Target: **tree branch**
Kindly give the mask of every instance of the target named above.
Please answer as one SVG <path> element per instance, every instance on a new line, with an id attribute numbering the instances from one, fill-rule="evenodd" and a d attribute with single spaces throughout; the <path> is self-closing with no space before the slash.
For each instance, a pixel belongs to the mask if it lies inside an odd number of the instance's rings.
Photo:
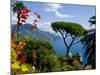
<path id="1" fill-rule="evenodd" d="M 63 34 L 63 33 L 59 30 L 58 29 L 59 32 L 62 36 L 65 44 L 68 49 L 68 45 L 66 41 L 67 34 L 65 38 Z"/>
<path id="2" fill-rule="evenodd" d="M 78 41 L 72 44 L 73 45 L 80 42 L 81 40 Z"/>
<path id="3" fill-rule="evenodd" d="M 71 34 L 72 40 L 69 46 L 70 48 L 73 43 L 76 37 L 74 35 L 74 38 Z"/>
<path id="4" fill-rule="evenodd" d="M 68 35 L 67 31 L 65 34 L 65 38 L 66 38 L 71 35 Z"/>
<path id="5" fill-rule="evenodd" d="M 73 37 L 70 33 L 72 40 L 67 49 L 66 57 L 67 55 L 68 57 L 69 51 L 76 37 L 75 36 Z"/>

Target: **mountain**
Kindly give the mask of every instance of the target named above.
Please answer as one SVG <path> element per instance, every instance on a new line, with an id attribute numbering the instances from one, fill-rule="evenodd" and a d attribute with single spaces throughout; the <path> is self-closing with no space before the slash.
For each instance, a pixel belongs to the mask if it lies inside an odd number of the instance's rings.
<path id="1" fill-rule="evenodd" d="M 35 31 L 32 31 L 28 28 L 32 25 L 31 24 L 27 24 L 29 23 L 25 24 L 21 27 L 20 28 L 20 35 L 19 33 L 21 39 L 22 38 L 26 38 L 31 39 L 35 38 L 49 40 L 51 42 L 56 41 L 54 40 L 59 40 L 60 38 L 61 37 L 57 35 L 49 32 L 38 29 L 35 29 Z M 16 29 L 16 25 L 11 25 L 11 30 L 13 33 Z"/>

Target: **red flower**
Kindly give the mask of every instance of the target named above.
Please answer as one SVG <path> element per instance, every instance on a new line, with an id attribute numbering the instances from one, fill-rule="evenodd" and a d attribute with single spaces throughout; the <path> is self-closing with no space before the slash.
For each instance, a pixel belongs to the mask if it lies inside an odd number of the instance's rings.
<path id="1" fill-rule="evenodd" d="M 23 13 L 20 15 L 28 16 L 28 13 Z"/>
<path id="2" fill-rule="evenodd" d="M 23 55 L 19 61 L 20 65 L 21 64 L 25 61 L 27 61 L 27 55 Z"/>
<path id="3" fill-rule="evenodd" d="M 22 12 L 21 15 L 28 16 L 28 13 L 24 12 Z"/>
<path id="4" fill-rule="evenodd" d="M 25 48 L 22 46 L 18 46 L 17 50 L 20 51 L 21 51 Z"/>
<path id="5" fill-rule="evenodd" d="M 21 60 L 26 61 L 27 60 L 27 56 L 25 55 L 23 55 L 21 59 Z"/>
<path id="6" fill-rule="evenodd" d="M 21 18 L 26 19 L 27 19 L 27 16 L 23 15 L 21 15 Z"/>

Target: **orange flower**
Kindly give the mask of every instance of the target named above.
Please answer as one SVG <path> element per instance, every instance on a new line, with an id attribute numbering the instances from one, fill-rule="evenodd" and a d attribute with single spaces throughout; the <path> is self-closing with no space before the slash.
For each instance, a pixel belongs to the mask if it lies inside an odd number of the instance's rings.
<path id="1" fill-rule="evenodd" d="M 16 53 L 16 58 L 18 58 L 18 55 L 22 52 L 17 50 Z"/>
<path id="2" fill-rule="evenodd" d="M 19 51 L 21 51 L 25 48 L 22 46 L 18 46 L 17 49 Z"/>
<path id="3" fill-rule="evenodd" d="M 32 56 L 33 60 L 36 60 L 37 58 L 35 51 L 34 53 L 33 51 Z"/>

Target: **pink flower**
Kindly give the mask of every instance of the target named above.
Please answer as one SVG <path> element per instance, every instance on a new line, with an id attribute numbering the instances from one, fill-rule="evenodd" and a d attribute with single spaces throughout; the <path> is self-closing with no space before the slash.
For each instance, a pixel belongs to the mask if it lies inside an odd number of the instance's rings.
<path id="1" fill-rule="evenodd" d="M 41 19 L 41 16 L 39 15 L 36 16 L 40 19 Z"/>

